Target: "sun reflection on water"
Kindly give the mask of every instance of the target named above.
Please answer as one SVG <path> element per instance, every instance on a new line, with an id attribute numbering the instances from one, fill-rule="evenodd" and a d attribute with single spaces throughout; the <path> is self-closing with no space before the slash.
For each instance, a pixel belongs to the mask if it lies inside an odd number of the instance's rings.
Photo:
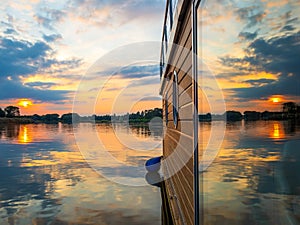
<path id="1" fill-rule="evenodd" d="M 95 130 L 91 124 L 79 124 L 75 128 L 71 125 L 39 124 L 28 124 L 26 125 L 8 125 L 3 128 L 3 141 L 0 145 L 1 152 L 0 163 L 5 162 L 8 166 L 3 168 L 5 176 L 0 182 L 0 197 L 1 202 L 0 215 L 0 224 L 8 224 L 7 221 L 11 221 L 15 224 L 47 224 L 49 220 L 54 224 L 147 224 L 149 220 L 154 224 L 159 224 L 160 218 L 160 193 L 158 188 L 154 189 L 150 186 L 132 188 L 128 186 L 119 185 L 108 180 L 89 166 L 76 145 L 73 133 L 73 128 L 83 130 L 87 139 Z M 112 126 L 98 124 L 96 129 L 108 150 L 119 160 L 125 161 L 124 165 L 141 163 L 155 153 L 144 151 L 136 151 L 126 148 L 113 132 Z M 129 131 L 135 134 L 142 134 L 139 138 L 146 143 L 154 140 L 148 137 L 149 131 L 144 127 L 128 130 L 117 124 L 116 129 L 125 137 L 129 136 Z M 109 169 L 121 170 L 125 167 L 113 168 L 115 165 L 109 165 L 103 158 L 99 165 L 105 164 Z"/>
<path id="2" fill-rule="evenodd" d="M 28 130 L 27 126 L 23 126 L 20 131 L 20 133 L 18 137 L 19 144 L 20 143 L 27 144 L 32 142 L 32 138 L 31 137 L 30 132 L 28 132 Z"/>
<path id="3" fill-rule="evenodd" d="M 273 123 L 273 128 L 269 130 L 271 130 L 270 137 L 274 139 L 281 139 L 285 137 L 285 136 L 282 129 L 282 124 L 276 121 L 276 122 Z"/>
<path id="4" fill-rule="evenodd" d="M 280 134 L 279 125 L 277 124 L 272 125 L 274 126 L 273 133 L 273 137 L 276 138 L 280 138 Z"/>

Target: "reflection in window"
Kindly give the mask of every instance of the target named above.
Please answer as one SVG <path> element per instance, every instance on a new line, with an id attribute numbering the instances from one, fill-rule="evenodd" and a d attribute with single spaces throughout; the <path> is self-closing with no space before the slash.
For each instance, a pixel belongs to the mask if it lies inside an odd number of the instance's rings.
<path id="1" fill-rule="evenodd" d="M 198 67 L 199 83 L 199 112 L 205 115 L 211 112 L 212 122 L 208 123 L 204 120 L 199 127 L 199 148 L 205 149 L 207 143 L 217 135 L 212 130 L 214 125 L 226 124 L 225 138 L 218 154 L 208 169 L 203 175 L 203 200 L 204 224 L 255 224 L 259 223 L 270 224 L 300 224 L 300 203 L 294 199 L 299 199 L 299 193 L 292 198 L 286 198 L 286 192 L 282 191 L 284 184 L 292 189 L 299 190 L 299 183 L 293 181 L 286 184 L 282 180 L 298 177 L 297 173 L 284 175 L 284 179 L 279 180 L 278 176 L 284 174 L 282 162 L 282 153 L 292 139 L 299 138 L 299 116 L 297 120 L 296 108 L 283 109 L 284 103 L 299 103 L 300 91 L 299 87 L 300 73 L 299 61 L 300 57 L 300 0 L 283 1 L 277 0 L 247 0 L 243 1 L 233 0 L 216 1 L 209 0 L 202 1 L 197 11 L 198 53 L 201 57 Z M 245 122 L 232 121 L 227 123 L 223 121 L 226 111 L 248 112 L 253 117 Z M 219 103 L 219 93 L 214 82 L 215 78 L 225 98 L 226 110 L 222 110 Z M 293 131 L 293 137 L 289 136 L 283 125 L 289 122 Z M 300 158 L 293 158 L 293 164 L 289 163 L 286 168 L 292 165 L 300 169 Z"/>
<path id="2" fill-rule="evenodd" d="M 281 103 L 290 101 L 297 102 L 299 98 L 299 89 L 300 69 L 299 65 L 300 51 L 300 25 L 299 21 L 300 7 L 300 1 L 264 1 L 252 0 L 240 1 L 234 0 L 232 1 L 203 1 L 202 5 L 199 9 L 199 26 L 201 30 L 201 44 L 198 51 L 203 55 L 203 60 L 211 72 L 216 76 L 225 96 L 227 100 L 227 108 L 231 110 L 238 110 L 242 112 L 248 110 L 255 110 L 259 111 L 270 110 L 274 110 L 274 103 L 268 101 L 272 96 L 277 95 L 282 96 Z"/>
<path id="3" fill-rule="evenodd" d="M 173 14 L 173 20 L 175 15 L 177 4 L 178 4 L 178 0 L 171 0 L 171 6 Z"/>
<path id="4" fill-rule="evenodd" d="M 161 50 L 161 54 L 160 61 L 161 59 L 160 64 L 160 76 L 161 78 L 164 72 L 165 66 L 165 53 L 164 46 L 164 42 L 162 42 Z"/>
<path id="5" fill-rule="evenodd" d="M 168 90 L 165 95 L 164 106 L 165 104 L 165 121 L 167 127 L 168 124 L 168 113 L 169 115 L 168 108 Z"/>
<path id="6" fill-rule="evenodd" d="M 163 36 L 164 34 L 164 44 L 163 42 L 164 48 L 164 55 L 166 56 L 167 55 L 168 45 L 168 41 L 169 35 L 168 28 L 165 24 L 164 32 Z"/>
<path id="7" fill-rule="evenodd" d="M 178 121 L 178 76 L 176 71 L 174 71 L 173 76 L 174 74 L 173 79 L 173 100 L 172 98 L 173 102 L 173 120 L 175 128 L 177 127 Z"/>

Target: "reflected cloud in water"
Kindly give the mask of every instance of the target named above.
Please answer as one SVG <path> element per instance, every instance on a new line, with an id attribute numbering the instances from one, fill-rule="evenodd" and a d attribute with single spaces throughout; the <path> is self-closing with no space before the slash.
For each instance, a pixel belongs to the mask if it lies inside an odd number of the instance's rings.
<path id="1" fill-rule="evenodd" d="M 160 212 L 161 202 L 159 189 L 151 186 L 137 187 L 130 187 L 117 184 L 109 181 L 91 169 L 77 148 L 74 136 L 73 129 L 81 129 L 92 132 L 93 126 L 84 124 L 75 126 L 58 124 L 60 125 L 29 124 L 31 125 L 15 125 L 1 126 L 0 153 L 0 224 L 45 224 L 49 223 L 56 224 L 153 224 L 160 224 Z M 111 147 L 113 154 L 120 160 L 134 164 L 138 158 L 141 162 L 149 156 L 141 151 L 136 153 L 129 149 L 121 148 L 119 143 L 105 143 Z M 110 137 L 109 141 L 113 142 L 115 137 L 111 134 L 113 130 L 110 125 L 97 125 L 93 128 L 106 137 Z M 144 127 L 131 129 L 141 134 L 149 132 Z M 123 168 L 114 168 L 118 170 L 123 171 Z"/>
<path id="2" fill-rule="evenodd" d="M 97 131 L 99 137 L 103 138 L 105 145 L 116 159 L 130 166 L 138 166 L 160 151 L 159 147 L 153 151 L 135 151 L 123 145 L 114 133 L 111 125 L 98 125 L 84 124 L 73 127 L 69 125 L 22 125 L 10 127 L 1 127 L 0 158 L 0 224 L 44 224 L 50 221 L 54 224 L 134 224 L 160 224 L 161 218 L 161 210 L 160 189 L 152 186 L 136 187 L 123 186 L 109 181 L 89 167 L 76 146 L 73 131 L 81 129 L 88 137 L 91 132 Z M 203 183 L 204 209 L 206 224 L 254 224 L 259 221 L 269 224 L 284 224 L 289 220 L 299 223 L 300 211 L 300 184 L 297 172 L 300 168 L 299 163 L 300 156 L 295 149 L 299 149 L 300 124 L 289 121 L 258 121 L 254 122 L 246 122 L 228 123 L 222 148 L 213 164 L 203 174 L 204 179 Z M 156 142 L 155 137 L 150 136 L 151 131 L 144 127 L 125 127 L 120 125 L 115 127 L 125 137 L 133 133 L 138 138 L 146 143 Z M 107 174 L 112 174 L 122 179 L 128 179 L 127 168 L 106 164 L 107 162 L 97 161 Z M 201 123 L 203 137 L 210 137 L 211 123 Z M 147 172 L 140 170 L 135 176 L 143 176 Z M 224 123 L 217 121 L 213 123 Z"/>
<path id="3" fill-rule="evenodd" d="M 300 178 L 297 171 L 300 169 L 300 155 L 298 152 L 300 145 L 300 127 L 298 123 L 290 121 L 255 121 L 247 122 L 228 123 L 224 142 L 218 156 L 211 166 L 203 174 L 204 217 L 206 224 L 288 224 L 292 221 L 292 224 L 300 224 L 300 192 L 295 190 L 300 190 Z"/>

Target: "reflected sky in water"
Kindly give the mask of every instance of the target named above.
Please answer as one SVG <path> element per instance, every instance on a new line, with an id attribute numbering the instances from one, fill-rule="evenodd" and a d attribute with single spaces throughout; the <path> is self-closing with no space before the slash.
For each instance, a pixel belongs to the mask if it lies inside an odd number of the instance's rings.
<path id="1" fill-rule="evenodd" d="M 0 125 L 0 225 L 13 224 L 111 224 L 160 224 L 160 215 L 161 207 L 160 190 L 156 187 L 151 186 L 137 187 L 131 187 L 117 184 L 109 181 L 90 168 L 76 146 L 72 126 L 59 124 L 57 125 Z M 159 136 L 149 137 L 150 131 L 145 127 L 134 127 L 128 131 L 121 128 L 123 133 L 133 132 L 138 138 L 156 142 Z M 124 152 L 124 148 L 118 150 L 112 146 L 115 156 L 121 160 L 128 162 L 136 158 L 135 151 Z M 105 133 L 107 137 L 112 135 L 111 125 L 95 125 L 100 134 Z M 79 124 L 75 129 L 91 130 L 96 128 L 89 124 Z M 146 159 L 150 154 L 146 151 L 141 159 Z M 116 143 L 110 142 L 111 146 Z M 141 156 L 142 152 L 136 153 Z"/>
<path id="2" fill-rule="evenodd" d="M 79 152 L 75 142 L 72 126 L 68 125 L 44 125 L 0 125 L 0 224 L 143 224 L 160 224 L 161 218 L 161 207 L 160 190 L 153 186 L 133 187 L 116 184 L 108 180 L 92 169 Z M 300 168 L 299 159 L 300 155 L 297 151 L 299 147 L 300 124 L 289 121 L 228 122 L 222 147 L 215 161 L 203 174 L 203 187 L 205 224 L 300 224 L 300 176 L 297 172 Z M 105 145 L 118 160 L 132 165 L 139 165 L 146 159 L 157 153 L 148 151 L 128 149 L 116 142 L 111 125 L 100 125 L 82 124 L 75 127 L 75 130 L 82 130 L 88 134 L 95 129 L 100 137 L 105 137 Z M 130 134 L 146 143 L 155 143 L 160 140 L 160 134 L 151 137 L 148 127 L 125 127 L 120 125 L 116 128 L 125 137 Z M 201 123 L 202 137 L 209 137 L 211 123 Z M 112 172 L 120 171 L 125 168 L 118 168 L 113 165 Z M 117 176 L 123 176 L 122 171 Z M 215 121 L 221 125 L 223 122 Z"/>
<path id="3" fill-rule="evenodd" d="M 300 224 L 300 153 L 298 153 L 300 148 L 300 123 L 289 121 L 268 121 L 246 122 L 239 122 L 227 123 L 225 138 L 221 150 L 216 159 L 206 172 L 203 173 L 204 216 L 205 224 Z M 205 138 L 210 135 L 210 123 L 202 124 Z"/>

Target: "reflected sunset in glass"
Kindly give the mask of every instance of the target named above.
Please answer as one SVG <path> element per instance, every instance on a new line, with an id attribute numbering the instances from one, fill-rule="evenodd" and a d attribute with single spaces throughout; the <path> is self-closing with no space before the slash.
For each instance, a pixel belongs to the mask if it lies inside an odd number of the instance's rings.
<path id="1" fill-rule="evenodd" d="M 300 184 L 293 184 L 286 181 L 282 174 L 282 168 L 284 165 L 284 149 L 289 141 L 297 140 L 300 134 L 300 124 L 294 124 L 287 121 L 257 121 L 255 122 L 228 122 L 224 140 L 217 157 L 207 170 L 203 174 L 203 189 L 204 202 L 205 224 L 250 224 L 262 219 L 268 224 L 277 224 L 276 220 L 282 222 L 279 224 L 285 224 L 290 220 L 295 222 L 300 216 L 300 211 L 296 210 L 291 212 L 289 208 L 291 204 L 299 204 L 299 196 L 285 193 L 286 187 L 300 188 Z M 210 124 L 203 124 L 202 132 L 209 131 Z M 289 177 L 296 177 L 297 171 L 289 170 Z M 299 164 L 299 160 L 294 162 Z"/>

